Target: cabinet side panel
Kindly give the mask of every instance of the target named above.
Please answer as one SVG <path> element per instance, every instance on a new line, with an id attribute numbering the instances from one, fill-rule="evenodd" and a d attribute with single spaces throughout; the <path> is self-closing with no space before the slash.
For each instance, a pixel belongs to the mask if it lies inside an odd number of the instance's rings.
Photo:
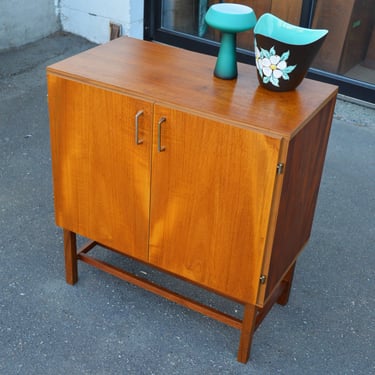
<path id="1" fill-rule="evenodd" d="M 318 195 L 329 136 L 335 99 L 331 99 L 321 111 L 317 113 L 303 129 L 290 141 L 279 210 L 270 264 L 266 293 L 266 299 L 294 261 L 309 239 Z"/>
<path id="2" fill-rule="evenodd" d="M 50 119 L 50 127 L 56 222 L 59 226 L 146 261 L 148 255 L 149 190 L 150 186 L 149 170 L 150 166 L 151 118 L 152 104 L 85 84 L 49 75 L 48 84 Z M 141 144 L 136 146 L 134 138 L 134 117 L 138 110 L 143 110 L 144 114 L 139 119 Z"/>
<path id="3" fill-rule="evenodd" d="M 161 128 L 161 142 L 165 150 L 158 153 L 156 139 L 153 146 L 150 245 L 150 263 L 227 296 L 251 303 L 256 302 L 276 175 L 276 168 L 281 140 L 258 133 L 180 111 L 155 106 L 155 124 L 163 117 L 167 118 Z M 158 129 L 154 129 L 154 134 L 158 133 Z"/>

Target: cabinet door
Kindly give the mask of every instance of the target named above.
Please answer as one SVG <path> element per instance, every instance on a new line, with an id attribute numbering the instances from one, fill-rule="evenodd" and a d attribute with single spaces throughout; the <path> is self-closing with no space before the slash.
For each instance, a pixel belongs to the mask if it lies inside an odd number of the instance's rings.
<path id="1" fill-rule="evenodd" d="M 83 235 L 122 252 L 144 260 L 148 257 L 148 242 L 151 130 L 151 119 L 152 107 L 150 103 L 96 87 L 50 75 L 48 81 L 48 86 L 51 132 L 51 139 L 56 219 L 57 225 Z M 135 125 L 137 112 L 137 118 L 139 129 L 139 144 L 136 143 Z"/>
<path id="2" fill-rule="evenodd" d="M 151 263 L 182 277 L 241 301 L 255 303 L 257 294 L 276 176 L 276 170 L 281 140 L 242 128 L 156 105 L 154 109 L 154 134 L 152 162 L 152 184 L 149 258 Z M 166 119 L 159 127 L 161 117 Z M 159 150 L 158 145 L 166 148 Z"/>

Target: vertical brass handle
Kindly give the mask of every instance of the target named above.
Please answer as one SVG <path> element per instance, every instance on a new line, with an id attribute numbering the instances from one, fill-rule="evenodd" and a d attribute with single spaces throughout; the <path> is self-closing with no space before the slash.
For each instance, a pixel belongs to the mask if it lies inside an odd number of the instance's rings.
<path id="1" fill-rule="evenodd" d="M 143 143 L 143 140 L 141 139 L 139 139 L 139 117 L 143 115 L 144 113 L 144 111 L 142 110 L 140 110 L 136 113 L 135 118 L 135 141 L 136 145 L 139 145 Z"/>
<path id="2" fill-rule="evenodd" d="M 162 152 L 165 151 L 165 146 L 162 146 L 161 143 L 161 131 L 162 125 L 166 120 L 166 118 L 165 117 L 161 117 L 158 122 L 158 126 L 157 143 L 157 148 L 158 152 Z"/>

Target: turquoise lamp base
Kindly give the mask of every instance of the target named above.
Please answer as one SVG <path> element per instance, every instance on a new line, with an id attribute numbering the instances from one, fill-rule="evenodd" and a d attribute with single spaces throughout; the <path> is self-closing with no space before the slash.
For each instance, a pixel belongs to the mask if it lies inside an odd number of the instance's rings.
<path id="1" fill-rule="evenodd" d="M 207 12 L 205 18 L 206 23 L 210 26 L 221 31 L 221 42 L 219 52 L 214 71 L 214 75 L 219 78 L 228 80 L 237 78 L 236 39 L 236 33 L 248 30 L 254 27 L 256 20 L 255 12 L 249 7 L 241 4 L 223 3 L 212 5 Z"/>
<path id="2" fill-rule="evenodd" d="M 214 75 L 219 78 L 228 80 L 237 78 L 238 73 L 237 69 L 236 48 L 236 33 L 223 32 L 221 38 L 221 43 L 215 67 L 214 71 Z"/>

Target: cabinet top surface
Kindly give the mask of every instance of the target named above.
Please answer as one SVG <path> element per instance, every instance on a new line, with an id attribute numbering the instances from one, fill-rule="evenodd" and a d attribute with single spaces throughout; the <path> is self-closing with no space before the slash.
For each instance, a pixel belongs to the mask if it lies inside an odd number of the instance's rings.
<path id="1" fill-rule="evenodd" d="M 290 138 L 318 111 L 337 94 L 337 87 L 305 78 L 298 88 L 293 91 L 277 93 L 261 88 L 258 84 L 255 67 L 245 64 L 238 64 L 238 78 L 234 80 L 223 80 L 213 76 L 216 57 L 209 56 L 173 47 L 126 37 L 123 37 L 91 49 L 47 67 L 48 74 L 55 74 L 71 79 L 120 92 L 200 114 L 217 118 L 224 122 L 230 122 L 257 130 Z"/>

